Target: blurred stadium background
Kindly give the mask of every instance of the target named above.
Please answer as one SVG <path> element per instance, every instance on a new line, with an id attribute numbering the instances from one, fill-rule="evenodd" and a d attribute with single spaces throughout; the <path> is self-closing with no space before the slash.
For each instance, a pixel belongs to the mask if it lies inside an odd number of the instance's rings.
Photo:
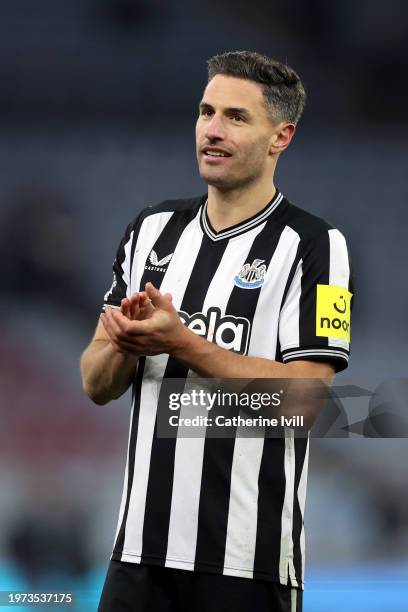
<path id="1" fill-rule="evenodd" d="M 358 296 L 354 309 L 352 365 L 335 383 L 377 386 L 381 381 L 407 378 L 408 345 L 406 264 L 407 260 L 408 194 L 406 143 L 408 133 L 406 68 L 408 57 L 408 6 L 406 2 L 294 0 L 265 1 L 209 0 L 205 3 L 128 0 L 0 0 L 0 265 L 1 273 L 0 590 L 72 590 L 77 597 L 76 611 L 95 611 L 112 545 L 123 479 L 129 414 L 129 397 L 104 407 L 94 406 L 81 392 L 78 361 L 96 323 L 103 294 L 110 287 L 112 258 L 126 225 L 142 207 L 172 197 L 185 197 L 206 191 L 196 169 L 193 133 L 197 106 L 206 78 L 205 59 L 223 50 L 254 49 L 290 63 L 302 75 L 309 95 L 307 109 L 291 149 L 279 160 L 277 185 L 293 202 L 328 219 L 346 234 L 351 248 Z M 406 439 L 367 439 L 353 433 L 344 439 L 313 440 L 306 517 L 308 543 L 305 612 L 387 612 L 404 609 L 408 598 L 408 456 Z M 367 412 L 367 398 L 360 398 L 360 412 Z"/>

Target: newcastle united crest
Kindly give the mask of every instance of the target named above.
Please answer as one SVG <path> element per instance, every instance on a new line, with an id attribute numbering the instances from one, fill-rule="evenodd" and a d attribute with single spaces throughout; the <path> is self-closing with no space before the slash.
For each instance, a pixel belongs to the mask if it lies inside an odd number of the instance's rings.
<path id="1" fill-rule="evenodd" d="M 242 288 L 249 289 L 254 289 L 259 287 L 263 285 L 265 278 L 266 270 L 266 266 L 263 262 L 266 260 L 259 259 L 255 259 L 252 264 L 246 263 L 244 265 L 238 274 L 234 279 L 235 285 Z"/>

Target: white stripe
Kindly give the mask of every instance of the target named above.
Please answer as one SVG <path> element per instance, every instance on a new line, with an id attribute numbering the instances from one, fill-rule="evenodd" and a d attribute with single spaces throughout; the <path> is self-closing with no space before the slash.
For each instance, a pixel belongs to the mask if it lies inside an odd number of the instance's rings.
<path id="1" fill-rule="evenodd" d="M 303 466 L 298 489 L 298 499 L 301 513 L 302 517 L 302 527 L 300 537 L 301 563 L 302 568 L 301 573 L 301 577 L 302 583 L 304 583 L 305 567 L 305 541 L 304 518 L 306 497 L 307 483 L 308 472 L 309 450 L 309 431 L 308 436 L 307 444 Z"/>
<path id="2" fill-rule="evenodd" d="M 341 358 L 347 361 L 349 360 L 349 356 L 345 353 L 340 350 L 320 349 L 311 349 L 307 350 L 299 349 L 301 350 L 288 352 L 282 356 L 283 362 L 285 362 L 293 357 L 297 357 L 324 356 L 333 356 Z"/>
<path id="3" fill-rule="evenodd" d="M 299 240 L 298 234 L 286 226 L 281 234 L 275 251 L 272 257 L 265 276 L 265 281 L 261 289 L 252 324 L 249 354 L 264 358 L 275 359 L 279 320 L 277 316 L 272 317 L 270 313 L 279 313 L 282 297 L 293 262 L 296 256 Z M 268 325 L 264 326 L 267 319 Z"/>
<path id="4" fill-rule="evenodd" d="M 197 536 L 199 501 L 201 488 L 202 468 L 205 441 L 204 434 L 202 438 L 177 438 L 175 454 L 175 465 L 166 561 L 167 566 L 183 568 L 186 562 L 194 563 L 195 557 Z M 233 279 L 245 262 L 253 242 L 265 225 L 261 225 L 240 238 L 240 245 L 242 249 L 237 250 L 234 240 L 229 241 L 219 265 L 209 286 L 203 305 L 202 312 L 206 313 L 209 307 L 216 304 L 224 315 L 229 298 L 234 287 Z M 186 386 L 199 379 L 195 373 L 190 370 L 187 377 Z M 188 487 L 186 487 L 186 468 L 189 474 Z M 190 257 L 190 254 L 184 253 L 184 257 Z M 180 551 L 182 551 L 183 560 L 181 558 Z M 228 278 L 231 282 L 224 282 Z M 180 561 L 175 561 L 175 556 Z"/>
<path id="5" fill-rule="evenodd" d="M 297 589 L 293 588 L 292 590 L 291 588 L 291 612 L 297 612 Z"/>
<path id="6" fill-rule="evenodd" d="M 243 568 L 235 568 L 229 567 L 225 565 L 223 571 L 223 575 L 227 576 L 242 577 L 252 579 L 253 577 L 253 570 L 251 569 L 247 570 Z"/>
<path id="7" fill-rule="evenodd" d="M 293 520 L 294 489 L 295 471 L 295 457 L 294 430 L 290 428 L 285 427 L 285 455 L 284 460 L 285 482 L 285 493 L 281 521 L 281 535 L 280 554 L 279 573 L 284 584 L 288 584 L 288 570 L 291 577 L 296 575 L 293 563 L 293 542 L 292 538 Z"/>
<path id="8" fill-rule="evenodd" d="M 131 411 L 129 431 L 128 436 L 127 455 L 125 473 L 120 507 L 116 532 L 114 540 L 114 547 L 116 542 L 122 522 L 123 518 L 128 489 L 128 480 L 129 458 L 129 454 L 130 440 L 133 422 L 134 408 L 135 398 L 133 398 L 132 406 Z"/>
<path id="9" fill-rule="evenodd" d="M 328 353 L 326 354 L 340 355 L 345 357 L 349 357 L 340 350 L 334 350 L 334 348 L 332 349 L 300 349 L 296 351 L 291 351 L 290 353 L 286 353 L 285 356 L 290 356 L 301 353 L 312 355 L 315 354 L 323 354 Z"/>
<path id="10" fill-rule="evenodd" d="M 328 230 L 330 245 L 330 259 L 329 284 L 343 287 L 349 289 L 350 273 L 349 262 L 346 241 L 344 237 L 339 230 L 335 229 Z M 337 346 L 349 351 L 349 344 L 346 340 L 338 338 L 328 338 L 328 342 L 329 346 Z"/>
<path id="11" fill-rule="evenodd" d="M 122 277 L 127 287 L 127 297 L 130 297 L 130 268 L 131 250 L 134 234 L 134 230 L 132 230 L 129 239 L 124 248 L 125 254 L 125 259 L 122 265 L 123 273 Z"/>
<path id="12" fill-rule="evenodd" d="M 164 354 L 153 357 L 147 357 L 141 393 L 140 408 L 133 481 L 128 514 L 130 518 L 126 523 L 124 553 L 135 555 L 140 555 L 142 550 L 142 539 L 147 489 L 150 465 L 151 451 L 157 408 L 157 403 L 161 383 L 168 360 L 168 355 Z M 179 310 L 195 260 L 201 245 L 202 232 L 195 217 L 183 231 L 174 254 L 170 262 L 161 285 L 161 292 L 171 291 L 175 308 Z M 157 231 L 153 237 L 149 236 L 149 247 L 143 249 L 144 258 L 138 266 L 139 272 L 135 274 L 135 291 L 140 283 L 139 274 L 143 273 L 143 264 L 153 245 L 158 236 Z M 182 269 L 184 274 L 179 275 Z"/>
<path id="13" fill-rule="evenodd" d="M 174 466 L 174 475 L 168 537 L 168 542 L 165 565 L 169 567 L 184 569 L 186 562 L 193 565 L 195 556 L 198 522 L 198 512 L 200 496 L 202 468 L 204 454 L 205 436 L 205 426 L 194 428 L 194 435 L 200 437 L 180 437 L 181 429 L 179 430 L 176 444 Z M 180 418 L 191 416 L 191 407 L 187 406 L 180 409 Z M 208 415 L 206 408 L 201 406 L 194 409 L 194 416 L 198 414 Z"/>
<path id="14" fill-rule="evenodd" d="M 320 352 L 324 353 L 324 352 L 336 354 L 342 354 L 342 352 L 338 351 L 333 348 L 326 348 L 328 349 L 322 348 L 317 348 L 305 349 L 299 348 L 298 350 L 294 350 L 287 353 L 285 354 L 287 355 L 298 354 L 296 353 L 302 352 L 310 354 L 314 354 L 316 352 Z M 286 348 L 285 351 L 287 350 Z"/>
<path id="15" fill-rule="evenodd" d="M 156 416 L 158 396 L 158 385 L 153 379 L 145 379 L 142 386 L 136 448 L 134 459 L 134 470 L 128 514 L 128 519 L 126 523 L 123 553 L 128 553 L 140 555 L 142 550 L 142 540 L 145 508 L 152 443 Z M 163 373 L 167 362 L 167 355 L 159 355 L 161 368 Z"/>
<path id="16" fill-rule="evenodd" d="M 253 578 L 253 570 L 255 554 L 257 530 L 258 502 L 258 482 L 264 444 L 264 428 L 262 428 L 262 438 L 249 438 L 239 437 L 245 428 L 239 426 L 237 430 L 237 437 L 235 441 L 231 477 L 230 498 L 224 564 L 224 574 L 226 573 L 225 568 L 235 568 L 235 576 Z M 237 568 L 248 568 L 242 571 Z M 252 568 L 252 573 L 247 569 Z M 247 416 L 245 413 L 240 416 Z"/>
<path id="17" fill-rule="evenodd" d="M 339 230 L 335 229 L 328 230 L 330 243 L 330 261 L 329 284 L 341 286 L 347 288 L 348 290 L 350 273 L 348 256 L 346 242 L 344 237 Z"/>

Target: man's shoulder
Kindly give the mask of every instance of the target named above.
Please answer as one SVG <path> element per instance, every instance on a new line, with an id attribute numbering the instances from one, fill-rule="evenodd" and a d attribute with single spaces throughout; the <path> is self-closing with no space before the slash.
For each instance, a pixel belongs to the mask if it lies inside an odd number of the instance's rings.
<path id="1" fill-rule="evenodd" d="M 333 225 L 323 218 L 300 207 L 295 205 L 291 202 L 287 201 L 288 204 L 286 208 L 285 223 L 288 226 L 296 232 L 303 241 L 312 240 L 323 234 L 327 233 L 330 230 L 336 229 Z"/>

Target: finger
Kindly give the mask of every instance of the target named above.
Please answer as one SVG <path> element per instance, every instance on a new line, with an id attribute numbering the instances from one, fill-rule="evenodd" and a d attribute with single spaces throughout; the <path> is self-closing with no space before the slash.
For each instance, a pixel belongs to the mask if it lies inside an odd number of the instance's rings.
<path id="1" fill-rule="evenodd" d="M 128 339 L 131 339 L 133 342 L 133 338 L 142 341 L 143 337 L 150 335 L 152 332 L 151 322 L 151 318 L 145 318 L 143 319 L 139 319 L 132 322 L 127 332 Z"/>
<path id="2" fill-rule="evenodd" d="M 126 331 L 131 322 L 129 318 L 128 318 L 122 313 L 120 309 L 111 309 L 107 314 L 110 320 L 114 326 L 116 331 L 119 333 L 126 333 Z"/>
<path id="3" fill-rule="evenodd" d="M 173 300 L 172 294 L 168 292 L 167 291 L 164 295 L 164 297 L 170 301 L 172 304 L 172 298 Z"/>
<path id="4" fill-rule="evenodd" d="M 126 338 L 127 334 L 128 328 L 131 322 L 131 319 L 124 316 L 120 310 L 112 310 L 109 314 L 109 319 L 113 333 L 115 333 L 118 340 L 122 340 Z"/>
<path id="5" fill-rule="evenodd" d="M 113 313 L 117 310 L 110 307 L 107 307 L 105 311 L 104 315 L 101 315 L 101 319 L 108 334 L 112 340 L 116 340 L 118 336 L 121 332 L 121 328 L 118 324 Z M 122 318 L 127 319 L 120 313 Z"/>
<path id="6" fill-rule="evenodd" d="M 111 309 L 106 315 L 106 317 L 110 332 L 113 341 L 118 342 L 129 341 L 129 331 L 132 321 L 124 316 L 118 309 Z"/>
<path id="7" fill-rule="evenodd" d="M 103 315 L 103 323 L 108 334 L 111 342 L 116 349 L 120 351 L 124 350 L 134 352 L 138 352 L 138 343 L 141 338 L 140 331 L 130 329 L 131 325 L 131 321 L 126 318 L 127 324 L 126 330 L 117 323 L 117 319 L 119 314 L 117 311 L 113 310 L 107 314 Z M 129 333 L 130 330 L 133 333 Z"/>
<path id="8" fill-rule="evenodd" d="M 100 317 L 105 329 L 107 332 L 112 346 L 119 352 L 124 354 L 128 353 L 140 355 L 142 347 L 140 346 L 139 339 L 135 336 L 130 338 L 125 336 L 124 334 L 116 323 L 114 317 L 113 310 L 108 313 L 103 313 Z"/>
<path id="9" fill-rule="evenodd" d="M 145 294 L 140 300 L 140 306 L 144 308 L 150 304 L 151 304 L 151 299 Z"/>
<path id="10" fill-rule="evenodd" d="M 111 324 L 106 314 L 104 313 L 100 315 L 100 319 L 108 336 L 111 343 L 114 344 L 116 341 L 116 335 L 113 333 Z"/>
<path id="11" fill-rule="evenodd" d="M 131 303 L 129 299 L 128 298 L 124 298 L 121 302 L 121 310 L 122 314 L 128 318 L 130 318 L 130 307 Z"/>
<path id="12" fill-rule="evenodd" d="M 156 308 L 160 308 L 167 311 L 172 310 L 172 306 L 170 301 L 164 297 L 158 289 L 154 287 L 154 286 L 151 282 L 147 282 L 145 288 L 147 294 Z"/>
<path id="13" fill-rule="evenodd" d="M 154 313 L 155 309 L 149 297 L 145 291 L 140 292 L 140 310 L 138 320 L 144 320 L 152 317 L 153 313 Z"/>
<path id="14" fill-rule="evenodd" d="M 130 301 L 130 317 L 132 320 L 136 318 L 139 314 L 140 302 L 140 293 L 136 293 L 131 296 Z"/>
<path id="15" fill-rule="evenodd" d="M 142 291 L 141 293 L 140 291 L 140 303 L 141 307 L 145 307 L 150 304 L 151 304 L 151 300 L 149 296 L 146 291 Z"/>
<path id="16" fill-rule="evenodd" d="M 140 319 L 143 319 L 151 317 L 155 310 L 155 309 L 150 298 L 146 296 L 141 303 L 141 313 Z"/>
<path id="17" fill-rule="evenodd" d="M 149 332 L 145 325 L 145 321 L 133 320 L 129 320 L 124 317 L 119 311 L 113 311 L 109 314 L 112 318 L 113 322 L 117 324 L 117 328 L 114 329 L 117 330 L 117 336 L 119 341 L 128 341 L 130 336 L 135 336 L 144 335 Z"/>

